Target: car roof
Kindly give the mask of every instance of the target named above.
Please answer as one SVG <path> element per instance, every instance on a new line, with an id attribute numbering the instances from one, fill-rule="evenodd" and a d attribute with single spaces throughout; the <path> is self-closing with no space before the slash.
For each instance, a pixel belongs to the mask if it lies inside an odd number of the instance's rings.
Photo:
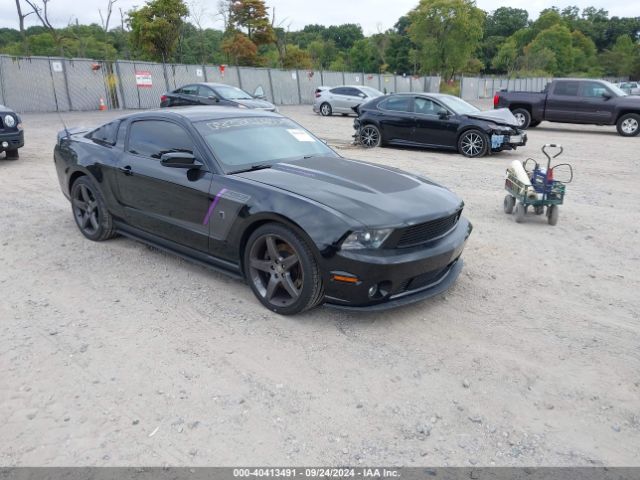
<path id="1" fill-rule="evenodd" d="M 241 88 L 234 85 L 226 84 L 222 83 L 208 82 L 194 82 L 192 83 L 185 83 L 185 84 L 178 87 L 176 89 L 182 88 L 189 85 L 198 85 L 212 87 L 230 87 Z"/>
<path id="2" fill-rule="evenodd" d="M 192 107 L 174 107 L 164 108 L 143 112 L 139 112 L 128 115 L 122 118 L 140 119 L 153 117 L 164 116 L 171 118 L 185 118 L 192 122 L 233 118 L 270 117 L 282 117 L 282 115 L 276 113 L 263 110 L 245 109 L 240 109 L 236 107 L 214 106 L 194 106 Z"/>

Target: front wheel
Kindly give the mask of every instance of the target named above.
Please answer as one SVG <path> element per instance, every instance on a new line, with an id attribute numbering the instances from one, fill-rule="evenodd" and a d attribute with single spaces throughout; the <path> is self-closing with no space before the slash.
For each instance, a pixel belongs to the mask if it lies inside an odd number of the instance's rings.
<path id="1" fill-rule="evenodd" d="M 622 136 L 631 137 L 640 134 L 640 115 L 634 113 L 630 113 L 621 116 L 618 120 L 616 125 L 618 133 Z"/>
<path id="2" fill-rule="evenodd" d="M 516 223 L 521 223 L 524 221 L 526 213 L 526 209 L 524 205 L 525 204 L 519 203 L 516 205 L 515 212 L 515 219 Z"/>
<path id="3" fill-rule="evenodd" d="M 330 104 L 326 102 L 320 106 L 320 112 L 322 116 L 331 116 L 332 114 L 332 108 Z"/>
<path id="4" fill-rule="evenodd" d="M 73 215 L 77 225 L 83 235 L 90 240 L 97 241 L 107 240 L 115 235 L 115 230 L 112 217 L 107 208 L 104 200 L 98 188 L 89 177 L 84 176 L 77 179 L 73 184 L 71 190 L 71 198 Z"/>
<path id="5" fill-rule="evenodd" d="M 489 139 L 487 135 L 479 130 L 473 129 L 465 132 L 461 135 L 458 141 L 458 151 L 466 157 L 474 158 L 475 157 L 481 157 L 487 154 L 489 147 Z"/>
<path id="6" fill-rule="evenodd" d="M 381 133 L 379 129 L 374 125 L 369 124 L 361 127 L 360 132 L 360 137 L 361 143 L 364 147 L 369 148 L 378 147 L 382 144 L 381 137 Z"/>
<path id="7" fill-rule="evenodd" d="M 15 160 L 19 159 L 19 153 L 17 149 L 12 149 L 14 150 L 7 150 L 6 153 L 6 159 Z"/>
<path id="8" fill-rule="evenodd" d="M 507 214 L 512 214 L 514 208 L 515 202 L 515 197 L 509 194 L 507 194 L 504 199 L 504 212 Z"/>
<path id="9" fill-rule="evenodd" d="M 519 127 L 523 129 L 527 129 L 531 123 L 531 115 L 529 111 L 523 108 L 517 108 L 512 111 L 515 118 Z"/>
<path id="10" fill-rule="evenodd" d="M 559 209 L 557 205 L 550 205 L 547 209 L 548 224 L 553 226 L 557 224 L 559 217 Z"/>
<path id="11" fill-rule="evenodd" d="M 244 265 L 246 278 L 253 292 L 263 305 L 274 312 L 285 315 L 293 315 L 314 307 L 322 301 L 324 292 L 320 270 L 310 247 L 302 237 L 284 225 L 273 223 L 269 223 L 258 228 L 249 238 L 244 255 Z"/>

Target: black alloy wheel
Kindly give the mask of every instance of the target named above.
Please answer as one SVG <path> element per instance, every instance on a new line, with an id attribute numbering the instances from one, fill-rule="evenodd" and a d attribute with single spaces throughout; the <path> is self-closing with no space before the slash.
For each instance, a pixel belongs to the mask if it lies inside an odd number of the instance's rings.
<path id="1" fill-rule="evenodd" d="M 361 143 L 364 147 L 369 148 L 377 147 L 381 145 L 381 134 L 379 129 L 374 125 L 369 124 L 362 127 L 360 131 L 360 137 Z"/>
<path id="2" fill-rule="evenodd" d="M 245 253 L 245 270 L 247 279 L 255 295 L 266 307 L 275 312 L 287 315 L 298 313 L 316 306 L 322 299 L 324 294 L 320 272 L 316 261 L 309 247 L 301 237 L 287 227 L 277 224 L 266 224 L 255 231 L 249 239 Z"/>
<path id="3" fill-rule="evenodd" d="M 112 217 L 108 211 L 98 189 L 88 177 L 84 176 L 75 181 L 71 189 L 71 198 L 73 215 L 77 225 L 83 235 L 91 240 L 98 241 L 105 240 L 114 236 L 115 231 L 113 225 Z"/>

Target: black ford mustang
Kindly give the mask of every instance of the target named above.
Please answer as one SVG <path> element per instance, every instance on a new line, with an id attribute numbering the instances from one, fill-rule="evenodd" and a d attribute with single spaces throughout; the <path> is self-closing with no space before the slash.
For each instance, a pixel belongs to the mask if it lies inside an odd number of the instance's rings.
<path id="1" fill-rule="evenodd" d="M 269 309 L 282 314 L 293 314 L 323 303 L 346 308 L 380 309 L 418 301 L 446 290 L 455 281 L 462 267 L 461 254 L 472 227 L 461 214 L 463 204 L 457 196 L 432 181 L 389 168 L 343 158 L 300 126 L 279 114 L 221 107 L 196 107 L 140 113 L 127 116 L 90 131 L 76 129 L 59 133 L 54 158 L 62 192 L 71 200 L 74 218 L 81 232 L 91 240 L 106 240 L 119 232 L 247 280 L 259 300 Z"/>
<path id="2" fill-rule="evenodd" d="M 494 110 L 483 112 L 458 97 L 442 94 L 404 93 L 380 97 L 354 108 L 359 116 L 354 122 L 356 136 L 360 143 L 367 147 L 373 147 L 389 144 L 401 146 L 413 146 L 455 150 L 467 157 L 480 157 L 492 152 L 514 149 L 526 144 L 527 136 L 519 127 L 515 118 L 508 109 Z"/>

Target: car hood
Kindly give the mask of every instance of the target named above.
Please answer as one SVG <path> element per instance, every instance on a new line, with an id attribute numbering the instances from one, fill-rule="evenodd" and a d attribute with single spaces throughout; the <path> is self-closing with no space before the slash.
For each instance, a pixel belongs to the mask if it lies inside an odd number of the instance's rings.
<path id="1" fill-rule="evenodd" d="M 1 104 L 0 105 L 0 113 L 6 114 L 7 113 L 15 113 L 13 110 Z"/>
<path id="2" fill-rule="evenodd" d="M 369 227 L 396 227 L 410 225 L 439 218 L 453 213 L 461 207 L 462 202 L 456 195 L 447 189 L 428 180 L 399 170 L 354 160 L 332 157 L 313 157 L 289 163 L 278 163 L 270 168 L 237 174 L 241 177 L 276 187 L 313 200 L 333 209 Z"/>
<path id="3" fill-rule="evenodd" d="M 265 100 L 255 99 L 237 99 L 232 101 L 245 106 L 252 109 L 274 109 L 275 107 L 273 104 Z"/>
<path id="4" fill-rule="evenodd" d="M 502 108 L 498 109 L 480 112 L 473 114 L 467 114 L 466 116 L 470 118 L 492 121 L 498 124 L 510 126 L 515 127 L 519 127 L 517 121 L 511 111 L 507 108 Z"/>

